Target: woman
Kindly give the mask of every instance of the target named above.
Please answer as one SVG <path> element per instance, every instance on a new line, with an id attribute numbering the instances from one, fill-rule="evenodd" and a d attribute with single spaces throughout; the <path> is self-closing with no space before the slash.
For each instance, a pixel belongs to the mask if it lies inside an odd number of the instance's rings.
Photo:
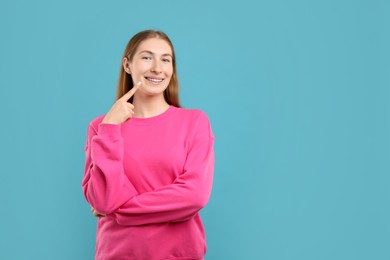
<path id="1" fill-rule="evenodd" d="M 179 104 L 175 54 L 172 43 L 163 32 L 148 30 L 136 34 L 129 42 L 124 53 L 121 66 L 117 91 L 117 100 L 107 114 L 96 118 L 89 124 L 86 148 L 86 162 L 82 188 L 95 216 L 99 217 L 96 238 L 96 259 L 143 259 L 147 260 L 176 259 L 203 259 L 206 251 L 205 235 L 199 212 L 207 203 L 211 192 L 214 166 L 213 136 L 208 118 L 203 111 L 180 108 Z"/>

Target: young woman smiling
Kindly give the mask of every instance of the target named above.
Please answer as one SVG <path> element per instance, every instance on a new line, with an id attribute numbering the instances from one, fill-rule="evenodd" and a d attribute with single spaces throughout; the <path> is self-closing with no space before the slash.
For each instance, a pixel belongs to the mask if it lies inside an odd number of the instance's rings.
<path id="1" fill-rule="evenodd" d="M 214 138 L 207 115 L 199 110 L 181 108 L 179 103 L 178 84 L 174 48 L 169 38 L 161 31 L 146 30 L 136 34 L 129 42 L 125 50 L 121 65 L 117 93 L 117 99 L 107 114 L 97 117 L 89 124 L 87 140 L 85 148 L 86 156 L 85 170 L 82 185 L 85 197 L 98 221 L 96 237 L 96 259 L 135 259 L 139 260 L 184 259 L 203 259 L 206 252 L 205 234 L 199 212 L 207 203 L 211 194 L 214 166 Z"/>

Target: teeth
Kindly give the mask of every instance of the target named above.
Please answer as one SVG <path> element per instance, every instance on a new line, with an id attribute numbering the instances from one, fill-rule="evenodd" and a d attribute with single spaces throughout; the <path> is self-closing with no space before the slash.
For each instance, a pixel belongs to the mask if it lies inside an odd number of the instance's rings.
<path id="1" fill-rule="evenodd" d="M 158 83 L 164 81 L 161 79 L 147 78 L 147 80 Z"/>

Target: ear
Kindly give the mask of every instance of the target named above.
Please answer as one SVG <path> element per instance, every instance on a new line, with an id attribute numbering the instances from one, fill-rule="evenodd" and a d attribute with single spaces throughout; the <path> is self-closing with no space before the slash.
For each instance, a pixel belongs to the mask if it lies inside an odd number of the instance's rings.
<path id="1" fill-rule="evenodd" d="M 127 58 L 128 57 L 124 57 L 122 61 L 122 65 L 126 73 L 131 74 L 130 64 Z"/>

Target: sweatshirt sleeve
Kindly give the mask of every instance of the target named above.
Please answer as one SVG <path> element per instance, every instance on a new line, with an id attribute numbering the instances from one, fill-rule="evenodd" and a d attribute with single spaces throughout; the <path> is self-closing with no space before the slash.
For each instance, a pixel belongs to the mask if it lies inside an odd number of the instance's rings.
<path id="1" fill-rule="evenodd" d="M 131 198 L 137 194 L 135 189 L 125 174 L 123 168 L 123 140 L 121 134 L 121 126 L 112 124 L 98 124 L 96 132 L 96 127 L 91 123 L 88 128 L 87 142 L 85 147 L 86 159 L 84 175 L 82 182 L 82 188 L 86 199 L 92 207 L 100 213 L 105 214 L 110 214 Z"/>
<path id="2" fill-rule="evenodd" d="M 175 222 L 187 220 L 192 217 L 207 204 L 211 193 L 214 168 L 214 139 L 208 119 L 206 115 L 202 113 L 198 120 L 195 133 L 188 153 L 183 172 L 173 183 L 159 188 L 153 191 L 144 193 L 133 197 L 115 211 L 112 215 L 116 219 L 118 224 L 131 226 L 167 222 Z"/>

